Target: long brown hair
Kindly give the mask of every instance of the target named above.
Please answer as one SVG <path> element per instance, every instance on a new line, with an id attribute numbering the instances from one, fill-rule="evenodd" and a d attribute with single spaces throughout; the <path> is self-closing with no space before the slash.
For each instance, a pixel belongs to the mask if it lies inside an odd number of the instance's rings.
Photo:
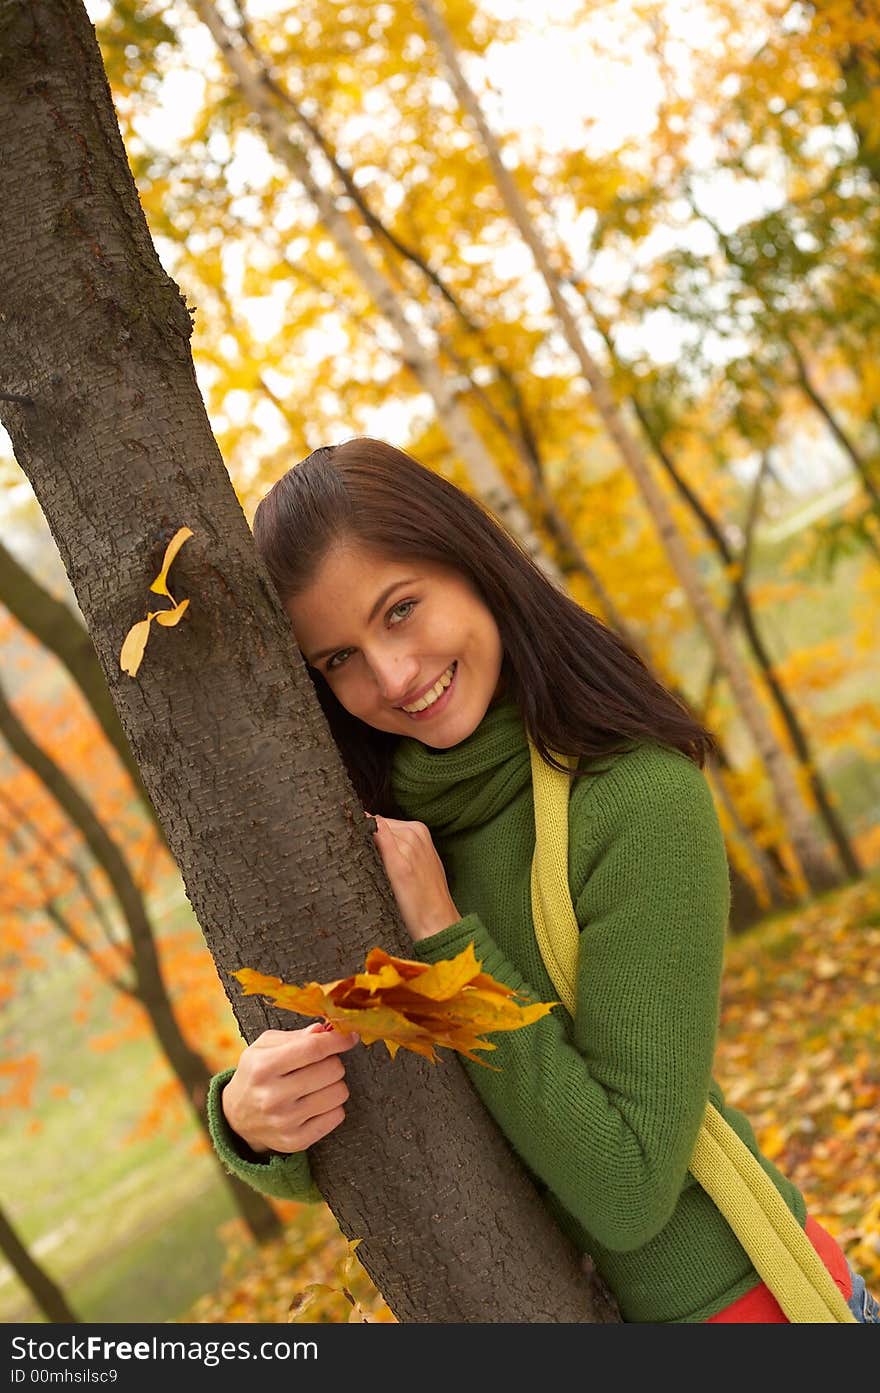
<path id="1" fill-rule="evenodd" d="M 549 751 L 595 759 L 649 740 L 683 752 L 701 767 L 716 743 L 677 697 L 664 688 L 634 651 L 615 633 L 556 586 L 485 507 L 399 449 L 375 439 L 360 436 L 339 445 L 321 447 L 286 472 L 259 503 L 253 521 L 254 541 L 283 605 L 310 585 L 331 545 L 350 538 L 390 558 L 445 563 L 467 578 L 494 616 L 503 643 L 503 692 L 517 704 L 526 730 L 543 758 L 558 768 Z M 394 817 L 396 810 L 390 784 L 391 763 L 399 735 L 374 729 L 345 710 L 318 669 L 307 669 L 358 796 L 369 810 Z"/>

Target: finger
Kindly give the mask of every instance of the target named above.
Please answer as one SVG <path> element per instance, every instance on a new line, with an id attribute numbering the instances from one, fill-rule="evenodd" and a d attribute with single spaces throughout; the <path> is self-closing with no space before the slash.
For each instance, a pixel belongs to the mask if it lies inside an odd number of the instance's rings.
<path id="1" fill-rule="evenodd" d="M 345 1109 L 340 1106 L 313 1119 L 299 1130 L 297 1149 L 305 1150 L 327 1135 L 338 1126 L 345 1118 Z"/>
<path id="2" fill-rule="evenodd" d="M 310 1064 L 333 1054 L 338 1054 L 351 1048 L 360 1041 L 360 1036 L 355 1031 L 344 1031 L 327 1021 L 321 1021 L 307 1028 L 309 1060 L 303 1062 Z"/>
<path id="3" fill-rule="evenodd" d="M 284 1099 L 294 1103 L 341 1081 L 345 1073 L 345 1068 L 339 1056 L 335 1055 L 304 1067 L 284 1076 Z M 306 1111 L 305 1116 L 311 1116 L 312 1112 Z"/>
<path id="4" fill-rule="evenodd" d="M 265 1136 L 272 1149 L 288 1153 L 303 1151 L 338 1125 L 345 1118 L 345 1109 L 340 1095 L 334 1103 L 307 1117 L 293 1113 L 275 1113 L 271 1119 L 266 1118 Z"/>
<path id="5" fill-rule="evenodd" d="M 339 1080 L 300 1098 L 291 1106 L 290 1119 L 296 1126 L 303 1126 L 313 1119 L 345 1104 L 349 1097 L 349 1089 L 344 1080 Z"/>
<path id="6" fill-rule="evenodd" d="M 267 1029 L 252 1041 L 250 1048 L 274 1048 L 285 1045 L 295 1032 L 291 1030 L 283 1030 Z"/>
<path id="7" fill-rule="evenodd" d="M 334 1033 L 339 1036 L 346 1038 L 352 1043 L 357 1043 L 360 1038 L 356 1031 L 347 1031 L 333 1021 L 327 1020 L 321 1020 L 307 1028 L 310 1034 L 315 1034 Z"/>
<path id="8" fill-rule="evenodd" d="M 397 819 L 381 815 L 376 815 L 376 820 L 380 825 L 397 834 L 406 835 L 411 835 L 417 838 L 423 837 L 426 835 L 430 836 L 430 830 L 424 823 L 413 820 Z"/>
<path id="9" fill-rule="evenodd" d="M 356 1033 L 325 1030 L 323 1022 L 317 1022 L 313 1025 L 294 1030 L 265 1032 L 254 1043 L 254 1048 L 264 1062 L 262 1072 L 268 1071 L 277 1075 L 290 1072 L 331 1055 L 353 1047 L 360 1040 Z"/>
<path id="10" fill-rule="evenodd" d="M 408 824 L 400 821 L 377 816 L 375 820 L 377 825 L 377 834 L 382 837 L 385 846 L 401 847 L 407 845 L 410 836 Z"/>

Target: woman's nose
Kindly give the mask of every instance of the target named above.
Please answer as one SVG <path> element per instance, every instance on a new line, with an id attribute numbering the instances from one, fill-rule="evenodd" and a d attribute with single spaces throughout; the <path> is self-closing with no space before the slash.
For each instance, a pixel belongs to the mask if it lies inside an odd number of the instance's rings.
<path id="1" fill-rule="evenodd" d="M 393 705 L 399 704 L 417 684 L 418 676 L 418 664 L 416 660 L 398 656 L 373 660 L 373 668 L 376 682 L 384 700 Z"/>

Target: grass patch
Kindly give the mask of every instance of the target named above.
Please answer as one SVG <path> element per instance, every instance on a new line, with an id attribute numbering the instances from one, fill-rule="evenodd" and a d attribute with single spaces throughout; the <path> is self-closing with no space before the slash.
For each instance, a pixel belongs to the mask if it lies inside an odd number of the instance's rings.
<path id="1" fill-rule="evenodd" d="M 146 1108 L 154 1088 L 169 1078 L 168 1068 L 149 1035 L 125 1040 L 97 1053 L 89 1039 L 113 1026 L 114 990 L 99 986 L 92 1000 L 87 1025 L 73 1019 L 81 988 L 95 979 L 78 957 L 62 956 L 25 979 L 18 995 L 4 1006 L 0 1019 L 4 1058 L 36 1055 L 40 1067 L 29 1112 L 10 1112 L 0 1135 L 0 1172 L 4 1209 L 16 1230 L 83 1319 L 99 1321 L 169 1321 L 217 1282 L 226 1254 L 217 1228 L 234 1217 L 233 1202 L 210 1152 L 193 1153 L 202 1135 L 194 1120 L 168 1133 L 131 1141 L 129 1135 Z M 0 1270 L 0 1321 L 42 1320 L 15 1273 L 3 1266 Z M 191 911 L 174 887 L 164 923 L 176 928 Z"/>

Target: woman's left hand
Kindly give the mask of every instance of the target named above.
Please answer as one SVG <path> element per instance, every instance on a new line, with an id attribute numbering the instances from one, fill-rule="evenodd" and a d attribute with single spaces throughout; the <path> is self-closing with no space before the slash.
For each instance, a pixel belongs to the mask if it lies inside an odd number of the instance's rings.
<path id="1" fill-rule="evenodd" d="M 422 822 L 398 820 L 367 813 L 366 816 L 375 816 L 377 830 L 373 835 L 406 929 L 413 941 L 424 940 L 462 918 L 451 897 L 444 868 L 433 843 L 429 829 Z"/>

